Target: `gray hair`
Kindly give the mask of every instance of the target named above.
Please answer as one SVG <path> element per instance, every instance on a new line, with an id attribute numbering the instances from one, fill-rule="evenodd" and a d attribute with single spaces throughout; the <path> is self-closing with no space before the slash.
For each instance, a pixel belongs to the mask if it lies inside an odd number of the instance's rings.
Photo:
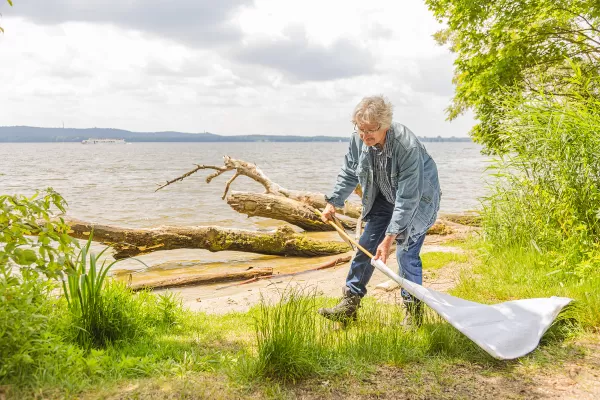
<path id="1" fill-rule="evenodd" d="M 355 108 L 352 117 L 352 122 L 357 125 L 379 123 L 382 128 L 388 128 L 391 126 L 393 114 L 393 106 L 389 100 L 382 95 L 377 96 L 372 96 L 364 97 Z"/>

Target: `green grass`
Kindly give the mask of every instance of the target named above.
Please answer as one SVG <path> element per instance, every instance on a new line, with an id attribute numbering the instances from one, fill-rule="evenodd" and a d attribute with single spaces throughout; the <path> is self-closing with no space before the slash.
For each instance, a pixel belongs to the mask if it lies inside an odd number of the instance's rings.
<path id="1" fill-rule="evenodd" d="M 521 369 L 534 371 L 558 365 L 566 360 L 581 358 L 582 350 L 567 343 L 600 324 L 598 295 L 592 290 L 600 281 L 579 282 L 568 275 L 551 274 L 539 253 L 516 251 L 492 252 L 472 237 L 463 248 L 480 248 L 463 254 L 435 253 L 425 263 L 442 266 L 450 262 L 466 262 L 473 266 L 473 273 L 463 272 L 462 280 L 451 294 L 485 303 L 492 303 L 518 298 L 558 295 L 575 298 L 578 304 L 567 311 L 566 318 L 550 330 L 539 349 L 518 360 L 505 362 L 494 360 L 430 310 L 426 312 L 425 324 L 417 330 L 405 331 L 400 326 L 404 311 L 398 306 L 376 303 L 372 297 L 364 298 L 358 321 L 342 329 L 315 313 L 319 307 L 333 305 L 337 299 L 319 297 L 310 287 L 302 291 L 287 290 L 277 304 L 262 303 L 245 313 L 214 315 L 184 311 L 174 294 L 157 296 L 149 292 L 128 293 L 138 304 L 144 304 L 145 332 L 127 341 L 110 342 L 105 348 L 87 351 L 67 334 L 68 312 L 65 300 L 47 298 L 52 323 L 39 337 L 47 337 L 46 350 L 33 353 L 35 362 L 21 378 L 6 376 L 0 379 L 0 385 L 9 385 L 10 395 L 15 398 L 44 397 L 51 398 L 98 397 L 103 392 L 107 397 L 141 381 L 144 386 L 132 389 L 132 397 L 145 398 L 182 397 L 184 393 L 203 393 L 212 398 L 246 397 L 289 398 L 299 385 L 309 385 L 308 391 L 326 396 L 333 387 L 343 392 L 350 382 L 364 395 L 377 392 L 361 383 L 373 379 L 380 367 L 400 371 L 410 371 L 403 383 L 407 395 L 442 396 L 445 386 L 461 383 L 449 372 L 456 368 L 466 369 L 476 375 L 483 371 L 493 375 L 511 377 Z"/>
<path id="2" fill-rule="evenodd" d="M 426 359 L 437 358 L 493 365 L 497 362 L 430 310 L 426 311 L 425 323 L 419 329 L 407 330 L 401 326 L 405 311 L 397 305 L 376 303 L 371 297 L 363 301 L 358 320 L 341 329 L 334 323 L 323 318 L 316 312 L 319 307 L 333 304 L 335 300 L 316 297 L 312 290 L 300 291 L 290 289 L 283 294 L 282 301 L 274 305 L 261 304 L 256 320 L 257 332 L 257 355 L 243 371 L 247 380 L 265 379 L 288 383 L 316 377 L 332 377 L 350 374 L 368 374 L 374 366 L 382 364 L 400 366 L 420 362 Z"/>
<path id="3" fill-rule="evenodd" d="M 480 241 L 479 262 L 475 264 L 472 270 L 462 274 L 460 282 L 451 294 L 463 298 L 487 303 L 491 303 L 526 298 L 559 296 L 568 297 L 576 300 L 568 310 L 569 317 L 573 319 L 584 329 L 593 330 L 600 327 L 600 293 L 597 289 L 600 285 L 600 271 L 590 273 L 585 280 L 567 270 L 562 270 L 555 267 L 553 257 L 548 254 L 541 254 L 533 249 L 526 249 L 494 248 Z"/>
<path id="4" fill-rule="evenodd" d="M 252 339 L 252 313 L 212 316 L 184 311 L 179 306 L 177 317 L 174 323 L 166 325 L 159 321 L 163 311 L 156 306 L 161 301 L 153 294 L 142 292 L 140 301 L 145 298 L 147 309 L 155 318 L 148 331 L 132 340 L 110 343 L 104 348 L 87 351 L 75 341 L 70 341 L 68 335 L 60 336 L 58 326 L 53 332 L 49 329 L 47 334 L 53 334 L 45 352 L 36 354 L 35 364 L 21 380 L 14 377 L 0 377 L 0 386 L 7 385 L 13 398 L 28 398 L 40 393 L 49 398 L 61 398 L 78 397 L 81 392 L 95 388 L 104 390 L 116 387 L 123 382 L 151 377 L 179 378 L 198 373 L 225 373 L 238 365 L 238 360 L 250 350 Z M 64 301 L 53 304 L 55 308 L 62 309 L 63 314 L 67 314 L 66 305 Z M 64 325 L 69 320 L 65 318 L 59 322 Z"/>
<path id="5" fill-rule="evenodd" d="M 469 259 L 468 255 L 464 253 L 446 252 L 428 252 L 421 255 L 424 270 L 436 270 L 444 267 L 451 263 L 455 263 L 462 264 L 467 263 Z"/>

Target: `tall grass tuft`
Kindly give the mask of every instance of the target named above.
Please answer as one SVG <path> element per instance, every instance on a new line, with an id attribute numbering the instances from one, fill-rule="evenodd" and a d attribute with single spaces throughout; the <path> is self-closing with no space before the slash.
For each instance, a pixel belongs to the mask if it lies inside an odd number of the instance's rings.
<path id="1" fill-rule="evenodd" d="M 258 359 L 257 370 L 259 375 L 286 381 L 294 382 L 319 372 L 321 366 L 320 361 L 324 351 L 319 345 L 316 334 L 318 329 L 316 321 L 313 315 L 316 309 L 314 290 L 306 294 L 304 290 L 286 289 L 278 303 L 272 306 L 263 298 L 259 307 L 259 315 L 255 322 L 258 351 Z"/>
<path id="2" fill-rule="evenodd" d="M 97 255 L 90 251 L 92 237 L 91 236 L 76 258 L 74 267 L 67 271 L 67 279 L 63 281 L 63 291 L 74 320 L 77 343 L 86 348 L 94 348 L 105 347 L 108 343 L 133 338 L 144 331 L 143 327 L 144 323 L 138 308 L 138 302 L 135 301 L 133 293 L 121 283 L 107 280 L 107 275 L 110 269 L 117 261 L 98 263 L 100 258 L 106 250 L 105 249 Z"/>
<path id="3" fill-rule="evenodd" d="M 373 364 L 385 363 L 399 365 L 420 361 L 429 357 L 455 358 L 469 361 L 494 362 L 489 356 L 458 331 L 435 315 L 431 310 L 427 310 L 423 325 L 419 328 L 408 329 L 401 325 L 406 311 L 398 305 L 377 303 L 366 297 L 359 312 L 359 318 L 342 329 L 339 325 L 323 318 L 315 311 L 324 304 L 324 299 L 317 297 L 314 289 L 307 288 L 289 287 L 282 293 L 279 303 L 271 304 L 264 299 L 259 307 L 255 321 L 258 354 L 252 370 L 247 363 L 240 363 L 240 367 L 245 370 L 242 374 L 286 382 L 293 382 L 313 376 L 341 374 L 351 370 L 355 373 L 369 370 Z"/>

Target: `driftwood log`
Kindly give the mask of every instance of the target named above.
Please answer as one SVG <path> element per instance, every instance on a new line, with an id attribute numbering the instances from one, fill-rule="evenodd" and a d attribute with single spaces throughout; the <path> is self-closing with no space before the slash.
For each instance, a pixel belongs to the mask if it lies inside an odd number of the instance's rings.
<path id="1" fill-rule="evenodd" d="M 238 251 L 272 255 L 310 257 L 340 254 L 352 250 L 347 244 L 339 242 L 314 240 L 304 235 L 296 233 L 288 226 L 282 227 L 275 231 L 265 232 L 259 232 L 237 229 L 228 229 L 211 226 L 177 227 L 167 226 L 148 229 L 136 229 L 94 224 L 72 219 L 65 220 L 71 227 L 69 234 L 73 237 L 87 240 L 93 231 L 93 239 L 116 249 L 115 260 L 139 255 L 161 250 L 167 250 L 184 248 L 203 249 L 213 252 L 222 251 Z"/>
<path id="2" fill-rule="evenodd" d="M 216 170 L 205 179 L 208 184 L 215 178 L 224 173 L 230 171 L 236 171 L 226 184 L 222 199 L 225 199 L 232 183 L 239 176 L 245 176 L 250 178 L 262 185 L 265 189 L 265 194 L 284 197 L 306 204 L 312 207 L 321 209 L 326 206 L 324 195 L 320 193 L 287 189 L 269 179 L 255 164 L 241 160 L 234 159 L 228 156 L 224 156 L 224 166 L 203 165 L 197 164 L 195 168 L 178 177 L 158 186 L 157 191 L 169 185 L 182 180 L 201 170 Z M 352 218 L 359 218 L 361 211 L 361 207 L 359 203 L 346 202 L 345 207 L 338 212 Z"/>
<path id="3" fill-rule="evenodd" d="M 256 216 L 281 220 L 297 226 L 307 231 L 334 231 L 333 227 L 329 224 L 323 223 L 312 207 L 308 204 L 277 195 L 245 192 L 238 192 L 232 191 L 227 198 L 227 202 L 235 211 L 250 216 Z M 354 230 L 357 226 L 355 221 L 340 218 L 340 221 L 346 229 Z"/>
<path id="4" fill-rule="evenodd" d="M 207 169 L 217 171 L 206 177 L 206 182 L 210 183 L 214 178 L 228 171 L 236 171 L 226 184 L 223 197 L 236 212 L 248 215 L 281 220 L 297 226 L 307 231 L 334 231 L 333 227 L 329 224 L 322 223 L 314 209 L 324 209 L 326 203 L 323 194 L 319 193 L 286 189 L 269 179 L 255 164 L 235 159 L 224 155 L 224 166 L 197 165 L 194 169 L 182 175 L 159 186 L 158 190 L 176 182 L 180 181 L 201 170 Z M 248 177 L 262 185 L 265 189 L 265 193 L 254 193 L 233 191 L 227 196 L 233 181 L 240 175 Z M 346 202 L 343 209 L 338 210 L 338 213 L 352 218 L 359 218 L 361 211 L 361 207 L 359 203 Z M 439 220 L 427 233 L 442 235 L 452 233 L 452 229 Z M 352 230 L 356 229 L 357 222 L 346 218 L 338 218 L 345 229 Z M 360 187 L 356 187 L 356 193 L 361 196 Z"/>
<path id="5" fill-rule="evenodd" d="M 275 219 L 284 221 L 297 226 L 307 231 L 334 231 L 334 228 L 329 224 L 323 223 L 320 218 L 311 207 L 303 203 L 279 196 L 268 194 L 241 192 L 232 191 L 227 198 L 227 203 L 237 212 L 251 216 L 255 216 Z M 445 235 L 453 233 L 453 229 L 441 220 L 438 220 L 427 232 L 431 235 Z M 343 217 L 337 218 L 345 229 L 354 231 L 356 228 L 356 221 Z M 453 221 L 452 215 L 445 214 L 442 218 Z M 461 218 L 458 216 L 454 216 L 456 219 Z"/>
<path id="6" fill-rule="evenodd" d="M 189 285 L 196 285 L 230 281 L 255 279 L 259 277 L 271 276 L 273 273 L 273 268 L 253 268 L 248 270 L 224 273 L 202 274 L 187 275 L 143 282 L 130 284 L 129 287 L 135 291 L 146 289 L 151 289 L 168 288 Z"/>
<path id="7" fill-rule="evenodd" d="M 236 286 L 247 284 L 261 280 L 275 278 L 280 278 L 296 276 L 307 273 L 326 269 L 334 267 L 350 261 L 352 260 L 352 256 L 345 256 L 321 264 L 317 266 L 310 269 L 297 272 L 282 274 L 261 276 L 257 276 L 250 279 L 239 282 L 225 286 L 218 287 L 216 290 L 220 290 Z"/>

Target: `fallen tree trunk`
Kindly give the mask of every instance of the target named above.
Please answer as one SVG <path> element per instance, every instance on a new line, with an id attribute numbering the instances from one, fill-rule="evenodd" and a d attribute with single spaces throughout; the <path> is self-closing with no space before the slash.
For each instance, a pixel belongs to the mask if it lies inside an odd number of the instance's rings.
<path id="1" fill-rule="evenodd" d="M 276 195 L 244 192 L 232 192 L 227 198 L 227 203 L 236 211 L 243 214 L 280 220 L 293 224 L 307 231 L 334 231 L 334 228 L 329 224 L 323 223 L 320 218 L 309 205 Z M 445 235 L 453 233 L 452 228 L 439 219 L 427 232 L 431 235 Z M 356 221 L 349 220 L 345 218 L 338 218 L 345 229 L 354 231 L 356 228 Z"/>
<path id="2" fill-rule="evenodd" d="M 249 270 L 224 273 L 200 274 L 183 276 L 145 282 L 135 283 L 128 286 L 135 291 L 146 289 L 154 289 L 175 287 L 189 285 L 193 285 L 213 283 L 240 280 L 254 279 L 260 277 L 269 276 L 273 274 L 273 268 L 254 268 Z"/>
<path id="3" fill-rule="evenodd" d="M 93 231 L 93 240 L 101 242 L 114 248 L 117 252 L 113 255 L 116 260 L 161 250 L 167 250 L 185 248 L 208 250 L 212 252 L 225 251 L 238 251 L 272 255 L 309 257 L 339 254 L 352 250 L 347 244 L 333 241 L 321 241 L 312 239 L 304 235 L 295 233 L 290 227 L 282 227 L 275 231 L 267 232 L 259 232 L 237 229 L 227 229 L 211 226 L 181 227 L 166 226 L 148 229 L 123 228 L 105 225 L 93 224 L 68 218 L 66 222 L 71 226 L 70 236 L 81 239 L 88 239 Z"/>
<path id="4" fill-rule="evenodd" d="M 323 223 L 312 207 L 305 203 L 301 202 L 277 195 L 242 192 L 232 192 L 227 198 L 227 203 L 236 211 L 251 216 L 256 216 L 280 220 L 293 224 L 307 231 L 332 231 L 335 229 L 329 224 Z M 356 229 L 356 222 L 343 219 L 339 219 L 344 228 L 352 230 Z"/>
<path id="5" fill-rule="evenodd" d="M 211 169 L 216 171 L 206 178 L 206 182 L 210 183 L 213 179 L 228 171 L 236 171 L 226 184 L 222 199 L 225 199 L 233 181 L 240 175 L 246 176 L 261 184 L 265 189 L 265 193 L 233 192 L 227 199 L 228 204 L 236 211 L 248 215 L 282 220 L 298 226 L 307 231 L 332 231 L 333 227 L 320 221 L 311 208 L 322 209 L 326 206 L 325 196 L 321 193 L 293 190 L 284 188 L 267 177 L 255 164 L 235 159 L 224 155 L 224 166 L 197 165 L 196 168 L 160 186 L 157 190 L 184 179 L 200 170 Z M 337 209 L 338 213 L 353 218 L 358 218 L 361 213 L 361 207 L 359 203 L 346 202 L 343 209 Z M 444 227 L 443 221 L 439 221 L 429 230 L 429 234 L 448 234 L 453 231 L 448 227 Z M 356 230 L 356 222 L 345 219 L 340 220 L 345 229 Z M 462 223 L 468 219 L 460 215 L 456 222 Z M 475 217 L 468 220 L 473 224 L 478 222 Z M 441 218 L 452 220 L 452 215 L 446 215 Z M 361 197 L 361 189 L 357 186 L 356 193 Z"/>

